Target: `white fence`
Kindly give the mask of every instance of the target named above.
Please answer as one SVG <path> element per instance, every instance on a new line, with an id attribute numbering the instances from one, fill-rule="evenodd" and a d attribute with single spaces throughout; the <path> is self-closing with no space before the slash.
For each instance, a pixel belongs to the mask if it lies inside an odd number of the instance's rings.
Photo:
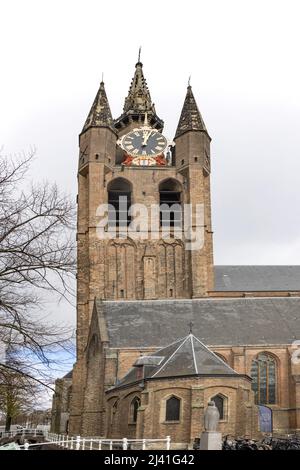
<path id="1" fill-rule="evenodd" d="M 171 444 L 171 439 L 169 435 L 164 439 L 129 439 L 125 438 L 121 439 L 107 439 L 96 437 L 83 437 L 79 436 L 75 437 L 71 437 L 64 435 L 60 435 L 49 433 L 45 433 L 46 442 L 42 443 L 32 444 L 26 443 L 21 446 L 25 450 L 29 450 L 31 447 L 45 445 L 55 445 L 66 449 L 73 450 L 130 450 L 128 449 L 137 450 L 145 450 L 148 448 L 154 449 L 158 444 L 160 449 L 170 450 Z"/>
<path id="2" fill-rule="evenodd" d="M 28 450 L 37 446 L 55 445 L 66 449 L 75 450 L 136 450 L 157 449 L 155 448 L 170 450 L 171 446 L 171 439 L 169 435 L 164 439 L 129 439 L 125 438 L 121 439 L 109 439 L 98 437 L 80 437 L 82 436 L 73 437 L 55 434 L 39 429 L 23 429 L 19 430 L 6 432 L 0 432 L 0 437 L 23 437 L 25 443 L 19 446 L 21 449 Z M 42 437 L 45 436 L 45 442 L 31 443 L 26 442 L 26 438 L 33 437 Z"/>
<path id="3" fill-rule="evenodd" d="M 23 429 L 19 429 L 7 432 L 5 431 L 0 431 L 0 438 L 9 437 L 13 437 L 17 436 L 19 437 L 32 436 L 36 437 L 39 436 L 43 436 L 48 432 L 41 429 L 35 429 L 37 428 L 32 429 L 26 428 Z"/>

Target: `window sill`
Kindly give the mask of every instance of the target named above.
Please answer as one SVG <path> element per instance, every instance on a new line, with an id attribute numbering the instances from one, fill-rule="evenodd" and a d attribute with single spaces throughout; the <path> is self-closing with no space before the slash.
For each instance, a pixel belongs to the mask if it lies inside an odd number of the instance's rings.
<path id="1" fill-rule="evenodd" d="M 173 420 L 175 421 L 171 420 L 173 421 L 165 421 L 161 423 L 164 424 L 168 424 L 166 425 L 171 424 L 180 424 L 180 420 Z"/>

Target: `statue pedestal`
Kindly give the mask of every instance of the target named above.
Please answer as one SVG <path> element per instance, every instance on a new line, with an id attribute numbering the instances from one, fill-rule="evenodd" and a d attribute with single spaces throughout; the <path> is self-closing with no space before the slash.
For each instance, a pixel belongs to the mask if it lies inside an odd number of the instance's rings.
<path id="1" fill-rule="evenodd" d="M 222 450 L 222 433 L 215 431 L 204 431 L 206 432 L 202 432 L 200 442 L 200 450 Z"/>

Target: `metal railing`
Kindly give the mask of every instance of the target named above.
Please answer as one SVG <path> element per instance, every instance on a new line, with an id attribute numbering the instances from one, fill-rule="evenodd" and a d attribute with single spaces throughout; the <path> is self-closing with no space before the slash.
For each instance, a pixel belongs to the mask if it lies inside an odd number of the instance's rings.
<path id="1" fill-rule="evenodd" d="M 39 436 L 44 436 L 46 432 L 46 431 L 39 429 L 34 428 L 34 429 L 25 428 L 23 429 L 19 429 L 12 431 L 0 431 L 0 438 L 8 437 L 9 438 L 17 436 L 19 437 L 30 436 L 28 435 L 36 437 Z"/>

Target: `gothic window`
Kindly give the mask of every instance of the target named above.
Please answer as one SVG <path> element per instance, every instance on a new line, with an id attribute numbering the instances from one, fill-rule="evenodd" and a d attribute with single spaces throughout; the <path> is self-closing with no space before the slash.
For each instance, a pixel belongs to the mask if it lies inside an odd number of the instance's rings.
<path id="1" fill-rule="evenodd" d="M 136 397 L 132 400 L 130 408 L 130 413 L 131 421 L 132 423 L 136 423 L 137 421 L 138 408 L 140 407 L 140 403 L 141 403 L 139 398 L 137 397 Z"/>
<path id="2" fill-rule="evenodd" d="M 219 394 L 211 398 L 211 401 L 214 401 L 217 408 L 219 412 L 220 416 L 220 420 L 224 420 L 225 418 L 225 398 L 223 395 Z"/>
<path id="3" fill-rule="evenodd" d="M 167 228 L 170 227 L 182 228 L 182 214 L 181 187 L 179 183 L 175 180 L 171 179 L 167 179 L 159 185 L 160 203 L 160 225 Z"/>
<path id="4" fill-rule="evenodd" d="M 180 419 L 180 399 L 174 396 L 171 396 L 166 402 L 166 421 L 179 421 Z"/>
<path id="5" fill-rule="evenodd" d="M 131 218 L 128 213 L 129 209 L 131 205 L 131 186 L 129 182 L 123 178 L 116 178 L 109 184 L 108 189 L 108 204 L 114 207 L 108 213 L 109 225 L 112 226 L 121 227 L 125 227 L 129 225 L 131 221 Z"/>
<path id="6" fill-rule="evenodd" d="M 257 404 L 276 404 L 276 389 L 277 371 L 276 362 L 275 358 L 271 355 L 267 353 L 260 353 L 252 362 L 251 372 L 252 382 L 252 389 L 255 394 L 255 400 Z"/>

